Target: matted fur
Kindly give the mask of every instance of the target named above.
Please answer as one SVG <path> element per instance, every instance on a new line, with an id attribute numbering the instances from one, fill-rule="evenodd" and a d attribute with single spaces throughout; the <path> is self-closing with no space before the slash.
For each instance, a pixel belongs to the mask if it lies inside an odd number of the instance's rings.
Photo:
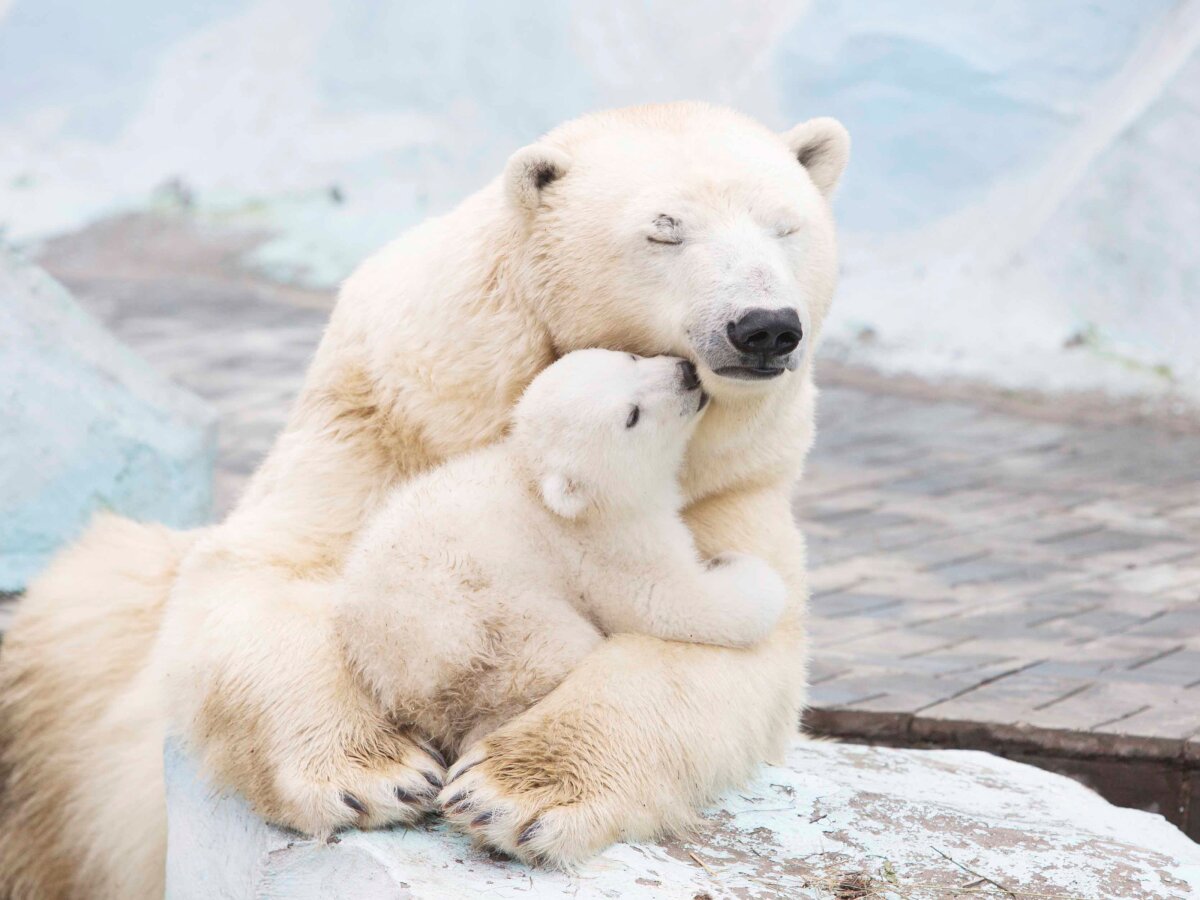
<path id="1" fill-rule="evenodd" d="M 769 640 L 748 651 L 678 644 L 628 634 L 607 640 L 543 700 L 467 752 L 478 764 L 462 777 L 476 795 L 501 811 L 480 839 L 500 849 L 560 866 L 585 857 L 619 836 L 643 838 L 686 824 L 697 805 L 746 777 L 794 733 L 804 696 L 804 549 L 787 502 L 813 433 L 812 349 L 837 281 L 835 239 L 827 200 L 846 157 L 845 132 L 826 123 L 782 137 L 733 111 L 686 102 L 601 113 L 569 122 L 517 156 L 508 171 L 450 213 L 421 224 L 365 262 L 345 285 L 288 424 L 228 520 L 203 534 L 187 535 L 106 519 L 31 586 L 0 654 L 2 758 L 8 777 L 0 812 L 0 898 L 143 900 L 161 896 L 164 840 L 161 741 L 168 728 L 186 739 L 213 780 L 240 790 L 272 820 L 316 834 L 347 826 L 411 820 L 413 809 L 396 801 L 396 788 L 431 776 L 437 760 L 401 732 L 341 665 L 324 592 L 357 532 L 396 482 L 505 434 L 510 408 L 532 377 L 563 352 L 587 346 L 693 357 L 713 400 L 694 437 L 682 481 L 689 523 L 704 554 L 736 549 L 763 557 L 785 578 L 793 605 Z M 705 362 L 722 354 L 724 322 L 739 309 L 763 305 L 797 307 L 806 335 L 806 349 L 769 385 L 717 378 Z M 647 243 L 658 215 L 681 220 L 682 245 Z M 520 843 L 521 828 L 537 821 L 537 838 Z"/>

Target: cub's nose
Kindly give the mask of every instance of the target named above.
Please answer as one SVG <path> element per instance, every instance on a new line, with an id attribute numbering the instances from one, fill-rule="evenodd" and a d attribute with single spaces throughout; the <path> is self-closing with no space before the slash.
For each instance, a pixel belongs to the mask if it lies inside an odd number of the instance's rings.
<path id="1" fill-rule="evenodd" d="M 803 337 L 802 327 L 796 310 L 792 308 L 775 309 L 751 308 L 737 320 L 727 324 L 727 333 L 730 343 L 738 350 L 744 353 L 772 357 L 786 356 L 796 349 Z"/>
<path id="2" fill-rule="evenodd" d="M 693 363 L 687 360 L 680 360 L 678 366 L 682 385 L 686 391 L 691 391 L 699 388 L 701 384 L 696 367 Z"/>

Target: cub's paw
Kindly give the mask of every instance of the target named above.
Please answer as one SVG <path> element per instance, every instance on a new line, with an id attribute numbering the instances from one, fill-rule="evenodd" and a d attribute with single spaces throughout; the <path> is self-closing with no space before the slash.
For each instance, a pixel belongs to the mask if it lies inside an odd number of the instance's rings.
<path id="1" fill-rule="evenodd" d="M 350 747 L 323 763 L 289 767 L 280 772 L 274 796 L 259 804 L 266 817 L 310 835 L 326 837 L 343 828 L 373 829 L 397 824 L 414 825 L 437 808 L 437 797 L 445 782 L 445 761 L 439 752 L 428 743 L 401 735 L 385 742 L 374 740 L 369 748 Z"/>
<path id="2" fill-rule="evenodd" d="M 489 737 L 473 747 L 450 768 L 447 783 L 438 798 L 444 816 L 452 826 L 474 838 L 480 844 L 533 865 L 565 869 L 592 856 L 621 836 L 620 823 L 610 814 L 602 798 L 591 793 L 585 779 L 557 765 L 561 762 L 541 754 L 526 757 L 527 744 L 518 733 L 513 741 L 501 734 Z"/>
<path id="3" fill-rule="evenodd" d="M 708 577 L 720 580 L 723 588 L 737 603 L 748 632 L 746 636 L 753 642 L 766 636 L 780 619 L 788 600 L 787 588 L 781 576 L 762 558 L 749 554 L 728 551 L 713 557 L 708 564 Z"/>

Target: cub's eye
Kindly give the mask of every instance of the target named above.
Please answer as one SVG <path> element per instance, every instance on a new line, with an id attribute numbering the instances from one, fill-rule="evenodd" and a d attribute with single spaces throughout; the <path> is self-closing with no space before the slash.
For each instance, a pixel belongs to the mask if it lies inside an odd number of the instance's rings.
<path id="1" fill-rule="evenodd" d="M 653 221 L 654 230 L 647 235 L 647 240 L 653 243 L 674 245 L 681 244 L 683 239 L 680 221 L 671 216 L 663 214 L 656 217 Z"/>
<path id="2" fill-rule="evenodd" d="M 783 238 L 793 235 L 800 230 L 799 224 L 793 223 L 781 223 L 776 228 L 776 234 L 778 237 Z"/>
<path id="3" fill-rule="evenodd" d="M 626 423 L 626 428 L 633 428 L 638 423 L 640 416 L 640 407 L 635 405 L 631 410 L 627 418 Z"/>

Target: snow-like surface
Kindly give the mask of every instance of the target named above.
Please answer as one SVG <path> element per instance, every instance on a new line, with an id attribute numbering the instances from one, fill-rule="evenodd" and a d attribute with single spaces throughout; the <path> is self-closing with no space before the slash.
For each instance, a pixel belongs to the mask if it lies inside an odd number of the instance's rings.
<path id="1" fill-rule="evenodd" d="M 336 844 L 314 843 L 261 824 L 237 798 L 222 796 L 197 779 L 189 759 L 174 748 L 167 748 L 169 843 L 167 900 L 351 900 L 485 896 L 501 898 L 813 898 L 833 896 L 830 886 L 858 871 L 871 877 L 876 898 L 939 896 L 985 876 L 1024 896 L 1075 897 L 1093 900 L 1166 900 L 1200 896 L 1200 848 L 1158 815 L 1113 806 L 1068 778 L 978 752 L 894 750 L 823 743 L 796 744 L 783 766 L 765 768 L 753 785 L 727 795 L 691 838 L 660 844 L 616 845 L 572 874 L 541 871 L 491 857 L 442 826 L 344 834 Z"/>
<path id="2" fill-rule="evenodd" d="M 167 381 L 80 309 L 66 291 L 43 272 L 0 247 L 0 463 L 0 590 L 21 589 L 58 547 L 78 534 L 96 510 L 107 510 L 182 527 L 202 524 L 209 514 L 215 445 L 215 414 L 196 397 Z"/>
<path id="3" fill-rule="evenodd" d="M 17 241 L 58 233 L 117 210 L 185 200 L 209 217 L 273 232 L 253 261 L 280 277 L 329 286 L 400 228 L 451 206 L 494 174 L 511 150 L 568 117 L 599 107 L 693 96 L 738 106 L 781 129 L 812 114 L 842 117 L 856 139 L 853 162 L 837 205 L 845 236 L 846 274 L 828 349 L 883 368 L 979 377 L 1017 387 L 1200 392 L 1200 159 L 1192 150 L 1200 139 L 1200 0 L 1076 0 L 990 4 L 896 0 L 769 0 L 753 4 L 699 0 L 683 9 L 672 0 L 391 3 L 380 0 L 230 0 L 167 4 L 137 0 L 88 5 L 62 0 L 17 0 L 0 6 L 0 222 Z"/>

